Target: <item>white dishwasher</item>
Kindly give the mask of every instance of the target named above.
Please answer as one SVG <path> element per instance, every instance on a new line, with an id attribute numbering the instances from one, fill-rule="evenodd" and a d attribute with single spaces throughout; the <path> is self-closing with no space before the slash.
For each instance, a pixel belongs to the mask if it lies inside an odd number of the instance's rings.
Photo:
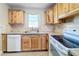
<path id="1" fill-rule="evenodd" d="M 8 35 L 7 38 L 7 52 L 10 52 L 21 51 L 21 35 Z"/>

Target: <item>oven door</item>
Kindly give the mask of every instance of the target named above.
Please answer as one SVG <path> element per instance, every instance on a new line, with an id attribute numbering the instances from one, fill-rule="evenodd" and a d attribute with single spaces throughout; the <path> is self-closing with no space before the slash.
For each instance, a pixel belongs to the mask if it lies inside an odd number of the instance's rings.
<path id="1" fill-rule="evenodd" d="M 50 45 L 50 51 L 52 55 L 53 56 L 60 56 L 55 47 L 51 44 Z"/>

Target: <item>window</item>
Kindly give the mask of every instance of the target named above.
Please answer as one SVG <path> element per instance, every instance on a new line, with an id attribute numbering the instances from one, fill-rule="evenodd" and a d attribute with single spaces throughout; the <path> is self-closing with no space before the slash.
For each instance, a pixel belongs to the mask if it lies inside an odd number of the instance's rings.
<path id="1" fill-rule="evenodd" d="M 38 28 L 38 27 L 39 23 L 38 25 L 39 20 L 38 22 L 39 18 L 39 15 L 37 14 L 29 14 L 28 17 L 28 24 L 29 28 Z"/>

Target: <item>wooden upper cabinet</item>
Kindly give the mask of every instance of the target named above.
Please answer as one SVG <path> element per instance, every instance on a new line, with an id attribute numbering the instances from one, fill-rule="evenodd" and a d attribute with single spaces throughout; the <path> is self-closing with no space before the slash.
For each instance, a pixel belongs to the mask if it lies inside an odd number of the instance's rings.
<path id="1" fill-rule="evenodd" d="M 54 24 L 55 24 L 59 23 L 58 16 L 58 5 L 56 3 L 53 8 L 54 10 Z"/>
<path id="2" fill-rule="evenodd" d="M 54 15 L 53 14 L 53 9 L 49 9 L 48 12 L 48 23 L 53 24 Z"/>
<path id="3" fill-rule="evenodd" d="M 24 22 L 24 11 L 22 10 L 13 10 L 9 9 L 9 24 L 23 24 Z"/>
<path id="4" fill-rule="evenodd" d="M 79 3 L 70 3 L 70 7 L 69 5 L 70 9 L 70 11 L 72 11 L 78 9 L 79 9 Z"/>
<path id="5" fill-rule="evenodd" d="M 79 9 L 79 3 L 74 3 L 74 10 L 77 9 Z"/>
<path id="6" fill-rule="evenodd" d="M 53 9 L 48 9 L 46 12 L 47 15 L 46 16 L 47 20 L 46 18 L 46 23 L 49 24 L 53 24 L 54 15 L 53 14 Z"/>
<path id="7" fill-rule="evenodd" d="M 74 3 L 70 3 L 69 6 L 69 10 L 71 11 L 75 10 L 74 5 Z"/>
<path id="8" fill-rule="evenodd" d="M 31 45 L 32 43 L 31 48 L 33 50 L 41 50 L 41 40 L 39 35 L 32 35 L 31 40 Z"/>
<path id="9" fill-rule="evenodd" d="M 57 6 L 58 4 L 58 15 L 59 17 L 62 13 L 62 3 L 58 3 Z"/>
<path id="10" fill-rule="evenodd" d="M 61 7 L 62 11 L 61 14 L 63 15 L 69 12 L 69 3 L 62 3 L 62 9 Z"/>
<path id="11" fill-rule="evenodd" d="M 31 36 L 27 35 L 22 35 L 22 44 L 21 42 L 22 46 L 21 44 L 22 51 L 32 50 L 31 49 Z"/>
<path id="12" fill-rule="evenodd" d="M 45 19 L 47 25 L 48 23 L 48 11 L 44 11 L 46 12 L 44 13 L 45 15 Z"/>

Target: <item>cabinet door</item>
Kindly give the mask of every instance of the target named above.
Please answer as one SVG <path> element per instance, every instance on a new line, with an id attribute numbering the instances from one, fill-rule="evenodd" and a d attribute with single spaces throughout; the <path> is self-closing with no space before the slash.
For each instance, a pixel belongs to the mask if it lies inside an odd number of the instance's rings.
<path id="1" fill-rule="evenodd" d="M 79 9 L 79 3 L 74 3 L 74 9 Z"/>
<path id="2" fill-rule="evenodd" d="M 12 12 L 12 24 L 16 24 L 17 22 L 16 23 L 17 16 L 17 12 L 18 11 L 14 10 Z"/>
<path id="3" fill-rule="evenodd" d="M 17 11 L 16 16 L 16 23 L 18 23 L 21 24 L 19 23 L 23 24 L 24 22 L 24 12 L 22 11 Z"/>
<path id="4" fill-rule="evenodd" d="M 9 17 L 8 15 L 9 18 L 8 23 L 9 21 L 9 24 L 13 23 L 12 16 L 12 10 L 9 10 L 8 13 Z"/>
<path id="5" fill-rule="evenodd" d="M 54 15 L 53 14 L 53 9 L 49 9 L 48 12 L 48 22 L 49 24 L 53 24 Z"/>
<path id="6" fill-rule="evenodd" d="M 62 15 L 67 14 L 69 11 L 69 3 L 62 3 Z"/>
<path id="7" fill-rule="evenodd" d="M 47 11 L 44 12 L 46 24 L 48 24 L 48 18 Z"/>
<path id="8" fill-rule="evenodd" d="M 58 3 L 57 6 L 58 4 L 58 17 L 61 16 L 62 10 L 62 3 Z"/>
<path id="9" fill-rule="evenodd" d="M 22 51 L 32 50 L 31 49 L 31 37 L 27 35 L 23 35 L 22 38 Z"/>
<path id="10" fill-rule="evenodd" d="M 9 23 L 12 24 L 23 24 L 24 22 L 24 11 L 18 10 L 9 10 Z"/>
<path id="11" fill-rule="evenodd" d="M 44 50 L 48 50 L 48 36 L 46 35 L 41 35 L 41 49 Z"/>
<path id="12" fill-rule="evenodd" d="M 58 4 L 54 5 L 54 24 L 59 23 L 58 16 L 58 11 L 57 7 L 58 9 L 57 5 Z"/>
<path id="13" fill-rule="evenodd" d="M 70 11 L 75 11 L 73 10 L 79 9 L 79 3 L 70 3 L 69 7 Z"/>
<path id="14" fill-rule="evenodd" d="M 41 50 L 41 41 L 40 36 L 36 35 L 32 35 L 32 37 L 30 38 L 32 38 L 31 42 L 31 46 L 32 50 Z"/>
<path id="15" fill-rule="evenodd" d="M 69 10 L 71 11 L 75 10 L 74 3 L 70 3 L 69 6 Z"/>
<path id="16" fill-rule="evenodd" d="M 53 14 L 53 9 L 49 9 L 45 12 L 46 16 L 45 14 L 46 19 L 46 23 L 49 24 L 53 24 L 54 15 Z"/>
<path id="17" fill-rule="evenodd" d="M 7 51 L 7 34 L 2 34 L 2 51 L 5 52 Z"/>

